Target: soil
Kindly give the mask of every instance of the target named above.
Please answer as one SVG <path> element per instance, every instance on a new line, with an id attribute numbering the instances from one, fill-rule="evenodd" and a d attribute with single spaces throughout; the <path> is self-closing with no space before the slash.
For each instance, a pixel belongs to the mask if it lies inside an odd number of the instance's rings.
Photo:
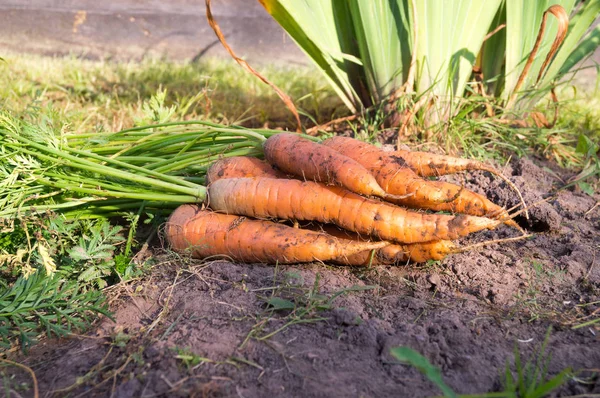
<path id="1" fill-rule="evenodd" d="M 516 378 L 515 351 L 523 361 L 535 361 L 540 350 L 549 356 L 546 380 L 568 367 L 573 370 L 553 395 L 559 396 L 600 394 L 600 322 L 583 324 L 600 318 L 600 210 L 598 200 L 575 189 L 556 191 L 559 179 L 569 175 L 540 160 L 523 159 L 514 161 L 503 170 L 519 186 L 528 204 L 541 202 L 531 209 L 529 221 L 520 215 L 517 221 L 535 236 L 523 241 L 495 244 L 425 265 L 383 266 L 356 269 L 315 264 L 276 267 L 258 264 L 237 264 L 226 261 L 199 262 L 160 253 L 150 276 L 110 290 L 114 321 L 103 319 L 90 333 L 61 340 L 44 340 L 24 356 L 16 353 L 14 358 L 35 371 L 41 396 L 160 397 L 188 396 L 203 397 L 419 397 L 441 395 L 441 391 L 414 367 L 397 361 L 389 352 L 393 347 L 411 347 L 440 369 L 444 381 L 459 394 L 471 394 L 505 390 L 507 364 Z M 459 176 L 455 180 L 508 208 L 518 205 L 517 196 L 501 181 L 482 171 Z M 515 230 L 504 227 L 461 241 L 463 245 L 515 235 Z M 20 396 L 33 396 L 31 375 L 15 367 Z M 551 327 L 546 347 L 541 348 Z"/>

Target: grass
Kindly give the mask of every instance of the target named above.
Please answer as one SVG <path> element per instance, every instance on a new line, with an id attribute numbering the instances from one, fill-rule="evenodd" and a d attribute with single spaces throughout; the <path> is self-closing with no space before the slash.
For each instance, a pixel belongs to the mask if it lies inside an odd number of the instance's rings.
<path id="1" fill-rule="evenodd" d="M 266 86 L 242 70 L 232 61 L 207 60 L 200 63 L 176 63 L 158 60 L 148 60 L 141 63 L 111 63 L 69 58 L 52 58 L 29 55 L 8 54 L 0 64 L 0 106 L 20 112 L 42 108 L 50 119 L 66 121 L 68 130 L 74 132 L 117 131 L 131 126 L 161 121 L 157 114 L 150 118 L 144 108 L 158 90 L 166 90 L 166 104 L 173 107 L 172 120 L 203 119 L 229 124 L 293 128 L 294 120 L 278 97 Z M 425 130 L 423 120 L 415 120 L 414 133 L 407 141 L 412 145 L 419 145 L 425 138 L 450 154 L 460 153 L 473 158 L 503 160 L 514 153 L 521 155 L 537 153 L 554 160 L 564 167 L 583 168 L 585 159 L 575 151 L 579 136 L 584 135 L 594 142 L 600 141 L 600 104 L 600 90 L 584 93 L 565 87 L 559 92 L 561 111 L 556 127 L 548 129 L 533 126 L 516 128 L 501 122 L 496 118 L 472 119 L 471 114 L 485 111 L 485 99 L 475 96 L 466 99 L 453 120 Z M 302 111 L 306 125 L 320 124 L 348 114 L 340 101 L 317 71 L 307 68 L 283 69 L 264 67 L 260 71 L 291 96 Z M 356 121 L 343 126 L 362 139 L 373 141 L 390 131 L 381 126 L 387 116 L 384 110 L 380 109 L 365 114 Z M 541 104 L 538 110 L 544 111 L 548 106 Z M 551 107 L 547 112 L 548 118 L 552 116 Z"/>
<path id="2" fill-rule="evenodd" d="M 294 121 L 280 100 L 270 89 L 253 77 L 245 73 L 232 61 L 208 61 L 200 63 L 178 63 L 156 60 L 150 60 L 140 63 L 113 63 L 89 61 L 76 58 L 52 58 L 29 55 L 8 54 L 0 64 L 0 105 L 18 112 L 28 109 L 33 103 L 40 107 L 51 103 L 57 114 L 69 122 L 69 130 L 74 132 L 117 131 L 135 124 L 154 120 L 143 120 L 143 103 L 148 100 L 160 89 L 168 91 L 167 104 L 176 106 L 175 119 L 208 119 L 228 124 L 236 123 L 254 127 L 268 123 L 272 127 L 291 125 Z M 337 116 L 341 110 L 341 103 L 327 87 L 326 83 L 317 72 L 306 68 L 294 68 L 286 69 L 264 68 L 260 70 L 295 99 L 299 107 L 319 122 L 324 122 Z"/>
<path id="3" fill-rule="evenodd" d="M 568 367 L 556 375 L 550 377 L 547 370 L 550 359 L 548 348 L 551 329 L 548 329 L 544 340 L 532 357 L 525 362 L 522 361 L 522 355 L 515 344 L 513 366 L 507 359 L 503 374 L 500 377 L 503 390 L 498 392 L 492 392 L 480 394 L 459 395 L 445 383 L 439 369 L 430 363 L 428 359 L 409 347 L 396 347 L 391 349 L 391 355 L 399 361 L 410 365 L 417 369 L 432 383 L 438 387 L 445 397 L 450 398 L 515 398 L 519 397 L 526 398 L 543 398 L 567 382 L 568 377 L 572 377 L 573 373 Z"/>
<path id="4" fill-rule="evenodd" d="M 349 293 L 374 289 L 376 286 L 354 286 L 337 291 L 330 294 L 321 294 L 320 289 L 320 274 L 316 274 L 312 286 L 306 287 L 300 274 L 292 273 L 286 273 L 281 282 L 277 281 L 278 275 L 275 271 L 274 276 L 275 285 L 264 290 L 271 293 L 261 298 L 266 306 L 265 312 L 257 315 L 257 322 L 243 341 L 241 348 L 251 339 L 255 339 L 259 341 L 265 341 L 293 325 L 318 322 L 328 320 L 323 316 L 323 312 L 334 308 L 333 303 L 335 299 L 342 295 Z M 273 323 L 282 324 L 270 330 L 269 325 Z"/>

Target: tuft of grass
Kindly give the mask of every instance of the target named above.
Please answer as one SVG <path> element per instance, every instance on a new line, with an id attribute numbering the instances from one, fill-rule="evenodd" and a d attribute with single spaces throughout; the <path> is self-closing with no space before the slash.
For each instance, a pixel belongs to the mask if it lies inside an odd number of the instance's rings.
<path id="1" fill-rule="evenodd" d="M 55 58 L 27 55 L 7 54 L 0 66 L 0 104 L 19 113 L 23 112 L 44 113 L 51 120 L 63 119 L 69 121 L 69 130 L 78 133 L 117 131 L 130 126 L 161 121 L 161 115 L 149 116 L 148 107 L 153 95 L 163 92 L 163 109 L 170 112 L 170 120 L 206 119 L 226 124 L 241 124 L 248 127 L 271 127 L 294 128 L 293 118 L 272 90 L 249 75 L 231 60 L 207 60 L 200 63 L 178 63 L 161 60 L 146 60 L 140 63 L 117 63 L 85 60 L 73 57 Z M 575 151 L 581 134 L 594 142 L 600 142 L 600 91 L 580 92 L 564 88 L 558 94 L 561 99 L 558 123 L 552 128 L 538 128 L 525 113 L 516 116 L 528 121 L 528 127 L 517 127 L 495 117 L 487 117 L 488 108 L 500 115 L 503 111 L 488 98 L 473 93 L 457 104 L 452 119 L 432 125 L 418 115 L 411 117 L 410 145 L 419 145 L 423 142 L 433 143 L 449 154 L 458 154 L 483 160 L 505 161 L 508 157 L 538 154 L 553 160 L 563 167 L 584 170 L 586 158 Z M 306 125 L 320 124 L 348 114 L 341 102 L 318 71 L 309 67 L 282 68 L 265 66 L 259 71 L 293 97 L 304 116 Z M 349 122 L 339 127 L 349 130 L 358 138 L 373 142 L 393 135 L 397 129 L 384 126 L 392 110 L 382 106 L 360 116 L 358 122 Z M 538 105 L 536 110 L 545 113 L 548 120 L 553 118 L 553 108 L 550 103 Z M 399 101 L 400 113 L 414 105 L 411 100 Z"/>
<path id="2" fill-rule="evenodd" d="M 323 311 L 331 310 L 335 299 L 342 295 L 349 293 L 374 289 L 376 286 L 352 286 L 327 295 L 320 293 L 320 274 L 316 274 L 314 284 L 309 288 L 304 288 L 301 276 L 289 272 L 285 277 L 284 282 L 271 288 L 271 295 L 262 298 L 266 306 L 265 312 L 258 315 L 259 320 L 253 327 L 241 346 L 245 345 L 249 339 L 253 338 L 260 341 L 267 340 L 291 326 L 298 324 L 319 322 L 328 319 L 323 316 Z M 284 324 L 270 331 L 265 330 L 269 324 L 278 314 L 283 315 L 280 319 Z"/>
<path id="3" fill-rule="evenodd" d="M 440 389 L 445 397 L 452 398 L 460 397 L 465 398 L 540 398 L 544 397 L 564 384 L 572 373 L 571 368 L 567 368 L 551 378 L 547 372 L 550 356 L 547 351 L 551 328 L 549 328 L 541 345 L 534 354 L 534 358 L 522 363 L 521 355 L 516 345 L 514 351 L 514 369 L 507 360 L 501 379 L 503 387 L 503 391 L 478 394 L 459 395 L 445 383 L 439 369 L 433 365 L 423 356 L 411 348 L 405 347 L 391 348 L 391 355 L 399 361 L 414 367 L 420 371 L 426 378 Z"/>
<path id="4" fill-rule="evenodd" d="M 199 365 L 205 363 L 211 363 L 216 362 L 210 359 L 199 355 L 188 348 L 173 347 L 172 350 L 177 354 L 173 357 L 177 359 L 184 365 L 188 371 L 195 369 Z"/>

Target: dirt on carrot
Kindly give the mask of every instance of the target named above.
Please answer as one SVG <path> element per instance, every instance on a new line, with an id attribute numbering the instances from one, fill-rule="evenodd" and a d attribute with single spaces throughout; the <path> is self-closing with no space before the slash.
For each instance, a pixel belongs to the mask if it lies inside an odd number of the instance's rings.
<path id="1" fill-rule="evenodd" d="M 492 202 L 484 196 L 457 185 L 446 182 L 425 180 L 417 175 L 408 165 L 403 158 L 393 153 L 385 152 L 373 145 L 346 137 L 337 136 L 324 141 L 323 145 L 328 146 L 357 161 L 367 168 L 375 177 L 377 181 L 387 193 L 404 197 L 400 199 L 389 201 L 413 208 L 422 208 L 437 211 L 449 211 L 455 213 L 463 213 L 472 215 L 499 218 L 508 218 L 506 210 Z"/>
<path id="2" fill-rule="evenodd" d="M 257 218 L 265 218 L 312 221 L 335 224 L 342 228 L 381 239 L 404 243 L 415 243 L 439 240 L 453 240 L 474 232 L 497 227 L 502 222 L 492 219 L 461 214 L 457 215 L 429 214 L 410 211 L 400 207 L 362 197 L 343 188 L 335 186 L 328 186 L 310 181 L 288 180 L 260 178 L 240 178 L 224 179 L 213 182 L 208 188 L 209 205 L 211 209 L 229 214 L 244 215 Z"/>
<path id="3" fill-rule="evenodd" d="M 493 167 L 482 162 L 470 159 L 460 158 L 451 156 L 435 154 L 427 152 L 400 150 L 394 151 L 394 156 L 398 156 L 406 165 L 422 177 L 436 177 L 444 175 L 460 173 L 461 172 L 479 170 L 486 171 L 500 178 L 512 188 L 519 196 L 524 208 L 527 208 L 521 193 L 513 183 L 499 171 Z"/>
<path id="4" fill-rule="evenodd" d="M 265 176 L 275 178 L 286 178 L 286 174 L 274 169 L 269 163 L 254 157 L 239 156 L 220 159 L 212 163 L 208 169 L 206 175 L 206 183 L 209 184 L 219 179 L 247 177 L 258 177 Z"/>
<path id="5" fill-rule="evenodd" d="M 445 240 L 431 242 L 408 244 L 403 245 L 395 244 L 391 244 L 375 250 L 371 250 L 340 258 L 333 259 L 334 263 L 353 266 L 394 265 L 404 265 L 410 263 L 421 263 L 433 260 L 442 260 L 447 256 L 457 251 L 458 247 L 451 241 Z M 331 224 L 311 223 L 307 225 L 302 225 L 302 228 L 314 230 L 319 230 L 336 237 L 353 240 L 362 241 L 369 240 L 365 236 L 343 229 Z"/>
<path id="6" fill-rule="evenodd" d="M 283 264 L 322 261 L 326 261 L 366 251 L 377 249 L 389 244 L 383 241 L 379 242 L 359 241 L 338 238 L 322 233 L 290 227 L 282 224 L 263 220 L 255 220 L 240 216 L 221 214 L 208 210 L 204 210 L 196 205 L 182 205 L 172 213 L 164 228 L 164 234 L 172 250 L 182 253 L 187 253 L 196 258 L 218 257 L 222 256 L 236 261 L 252 263 L 256 262 L 274 264 L 279 263 Z"/>
<path id="7" fill-rule="evenodd" d="M 303 138 L 296 134 L 283 133 L 270 136 L 263 145 L 265 157 L 267 161 L 287 173 L 292 174 L 307 180 L 342 186 L 353 192 L 367 196 L 375 196 L 384 197 L 388 196 L 381 186 L 379 186 L 374 176 L 362 165 L 354 159 L 349 158 L 330 148 L 310 140 Z"/>

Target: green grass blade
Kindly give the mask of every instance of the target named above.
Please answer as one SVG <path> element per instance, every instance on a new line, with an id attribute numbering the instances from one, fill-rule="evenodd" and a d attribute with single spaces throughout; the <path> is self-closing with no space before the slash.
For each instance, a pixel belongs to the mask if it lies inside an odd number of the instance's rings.
<path id="1" fill-rule="evenodd" d="M 526 396 L 529 398 L 542 398 L 548 396 L 549 393 L 559 387 L 565 382 L 568 375 L 571 372 L 570 369 L 565 369 L 557 375 L 552 378 L 546 382 L 536 387 L 534 391 L 530 392 L 532 393 Z"/>
<path id="2" fill-rule="evenodd" d="M 418 369 L 423 374 L 442 391 L 445 397 L 452 398 L 457 398 L 457 394 L 443 381 L 441 374 L 438 368 L 434 366 L 423 356 L 417 352 L 407 347 L 397 347 L 391 349 L 391 354 L 398 360 L 402 362 L 406 362 Z"/>
<path id="3" fill-rule="evenodd" d="M 346 3 L 332 0 L 259 0 L 267 11 L 284 29 L 325 75 L 336 92 L 353 113 L 362 108 L 360 97 L 354 87 L 359 70 L 354 62 L 357 52 L 354 41 L 354 34 L 350 29 L 352 25 L 349 11 Z"/>

